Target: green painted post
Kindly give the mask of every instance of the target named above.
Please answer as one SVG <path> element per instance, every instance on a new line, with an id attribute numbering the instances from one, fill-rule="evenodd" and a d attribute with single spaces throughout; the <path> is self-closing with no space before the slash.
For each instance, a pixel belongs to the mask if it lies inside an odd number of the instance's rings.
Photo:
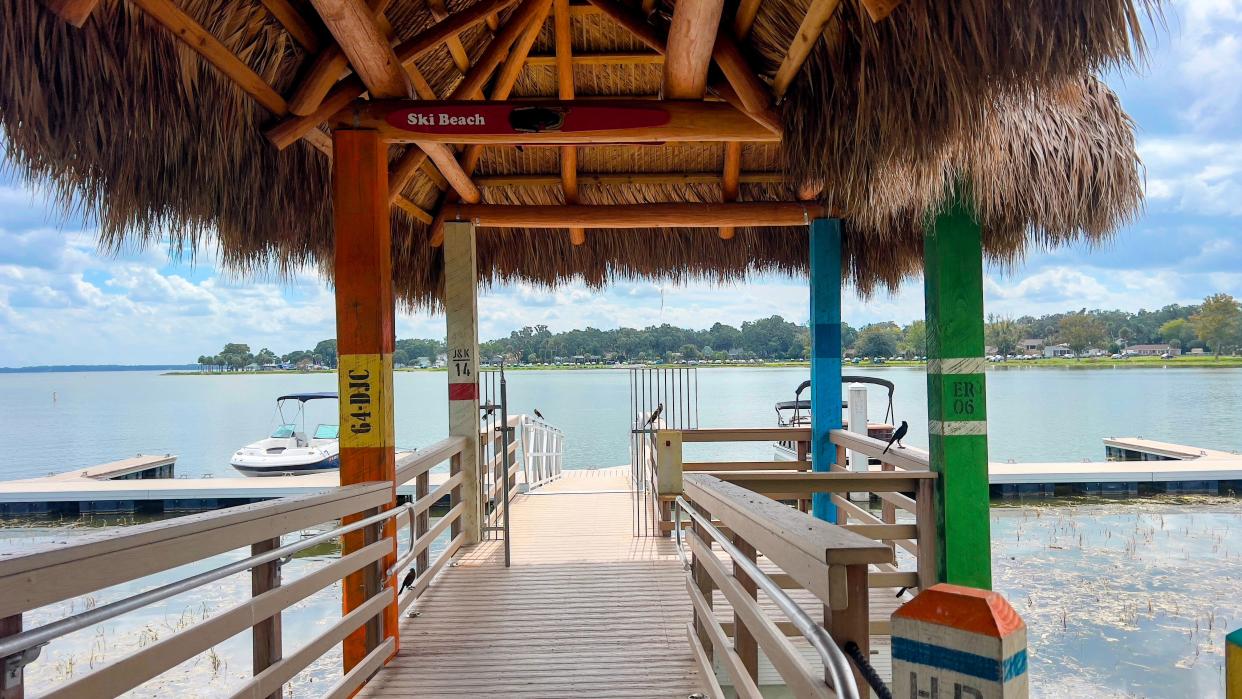
<path id="1" fill-rule="evenodd" d="M 937 573 L 939 581 L 990 590 L 991 584 L 988 460 L 985 386 L 982 231 L 961 190 L 934 219 L 925 237 L 925 294 L 928 356 L 927 372 L 930 468 L 939 474 L 935 490 Z"/>

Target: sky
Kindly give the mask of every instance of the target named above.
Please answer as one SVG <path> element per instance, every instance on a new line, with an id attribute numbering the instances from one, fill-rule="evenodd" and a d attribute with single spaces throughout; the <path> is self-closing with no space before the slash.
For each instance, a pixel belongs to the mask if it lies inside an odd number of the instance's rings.
<path id="1" fill-rule="evenodd" d="M 1242 295 L 1242 120 L 1236 119 L 1242 99 L 1242 0 L 1177 0 L 1167 5 L 1164 23 L 1148 33 L 1151 49 L 1145 67 L 1105 76 L 1137 123 L 1138 149 L 1146 167 L 1146 213 L 1108 244 L 1033 253 L 1016 269 L 987 269 L 985 295 L 986 312 L 1014 316 L 1088 308 L 1136 310 L 1197 301 L 1214 292 Z M 284 353 L 335 335 L 332 293 L 313 269 L 286 280 L 268 276 L 238 278 L 219 268 L 212 250 L 200 250 L 193 260 L 175 259 L 159 246 L 112 255 L 97 251 L 90 223 L 58 211 L 41 192 L 0 166 L 0 366 L 93 363 L 190 363 L 234 340 Z M 805 280 L 769 276 L 740 285 L 620 283 L 598 293 L 575 284 L 554 290 L 517 285 L 488 288 L 480 298 L 480 337 L 489 340 L 526 325 L 545 324 L 555 331 L 586 327 L 643 327 L 664 322 L 701 329 L 717 321 L 732 324 L 776 314 L 799 323 L 807 320 L 808 298 Z M 843 318 L 853 326 L 890 319 L 903 324 L 923 316 L 921 280 L 911 280 L 895 293 L 865 299 L 846 293 Z M 401 313 L 397 337 L 443 337 L 443 316 Z"/>

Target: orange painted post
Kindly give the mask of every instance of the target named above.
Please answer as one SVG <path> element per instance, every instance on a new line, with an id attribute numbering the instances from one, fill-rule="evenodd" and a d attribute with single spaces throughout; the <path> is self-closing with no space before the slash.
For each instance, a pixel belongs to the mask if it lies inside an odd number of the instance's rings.
<path id="1" fill-rule="evenodd" d="M 335 243 L 334 254 L 340 407 L 340 485 L 387 480 L 393 484 L 390 502 L 384 509 L 395 507 L 395 448 L 393 407 L 392 355 L 395 339 L 387 169 L 387 147 L 375 131 L 338 129 L 334 132 L 333 197 Z M 396 575 L 388 579 L 384 593 L 392 596 L 392 604 L 382 613 L 382 629 L 373 624 L 359 629 L 344 640 L 344 669 L 355 667 L 382 639 L 397 636 Z M 343 611 L 348 613 L 379 592 L 380 579 L 374 570 L 363 570 L 346 577 L 343 588 Z M 361 549 L 375 533 L 359 531 L 344 535 L 342 555 Z M 392 540 L 392 553 L 383 559 L 381 571 L 389 569 L 396 561 L 395 521 L 389 520 L 383 528 L 383 536 Z M 344 517 L 345 524 L 363 518 L 368 512 Z"/>

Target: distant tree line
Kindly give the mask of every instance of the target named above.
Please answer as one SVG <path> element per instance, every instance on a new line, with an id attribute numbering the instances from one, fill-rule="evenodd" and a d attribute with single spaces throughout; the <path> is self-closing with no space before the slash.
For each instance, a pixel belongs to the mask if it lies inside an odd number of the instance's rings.
<path id="1" fill-rule="evenodd" d="M 717 322 L 704 331 L 666 325 L 606 330 L 588 328 L 554 333 L 545 325 L 528 326 L 511 332 L 509 336 L 481 343 L 480 354 L 484 360 L 503 359 L 510 363 L 690 361 L 699 360 L 800 360 L 809 357 L 810 343 L 807 327 L 776 316 L 744 322 L 738 327 Z M 1187 350 L 1202 347 L 1219 355 L 1242 346 L 1242 306 L 1228 294 L 1215 294 L 1198 305 L 1169 305 L 1155 311 L 1082 310 L 1034 317 L 1007 318 L 989 315 L 986 324 L 986 342 L 1003 355 L 1018 354 L 1024 338 L 1066 344 L 1076 355 L 1092 347 L 1116 353 L 1124 345 L 1164 343 Z M 869 324 L 857 329 L 842 323 L 842 348 L 847 357 L 921 357 L 927 355 L 927 335 L 924 320 L 902 326 L 890 321 Z M 252 364 L 281 364 L 292 368 L 335 367 L 337 358 L 336 340 L 323 340 L 310 349 L 278 355 L 266 348 L 252 354 L 248 344 L 229 343 L 216 355 L 199 357 L 198 363 L 208 370 L 240 370 Z M 397 339 L 393 364 L 413 365 L 422 357 L 432 361 L 446 350 L 442 339 Z"/>
<path id="2" fill-rule="evenodd" d="M 986 341 L 1001 355 L 1018 354 L 1023 339 L 1036 339 L 1066 345 L 1076 356 L 1091 348 L 1117 353 L 1128 346 L 1142 344 L 1166 344 L 1184 351 L 1200 347 L 1219 356 L 1242 346 L 1242 305 L 1229 294 L 1219 293 L 1207 297 L 1201 305 L 1169 305 L 1155 311 L 1141 310 L 1135 313 L 1086 309 L 1037 317 L 1026 316 L 1015 319 L 989 315 L 986 326 Z"/>

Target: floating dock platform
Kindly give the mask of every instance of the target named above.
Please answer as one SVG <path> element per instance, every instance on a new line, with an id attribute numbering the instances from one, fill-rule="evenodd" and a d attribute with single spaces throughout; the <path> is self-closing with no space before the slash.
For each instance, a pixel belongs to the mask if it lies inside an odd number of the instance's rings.
<path id="1" fill-rule="evenodd" d="M 1231 495 L 1242 494 L 1242 454 L 1132 437 L 1104 438 L 1106 461 L 1031 463 L 990 463 L 989 481 L 993 498 L 1047 497 L 1073 495 L 1123 497 L 1162 494 L 1184 494 Z"/>
<path id="2" fill-rule="evenodd" d="M 329 473 L 294 476 L 177 478 L 174 473 L 175 455 L 139 455 L 132 458 L 44 477 L 0 482 L 0 516 L 159 513 L 184 513 L 204 511 L 278 498 L 316 493 L 339 487 L 339 474 Z M 429 485 L 433 489 L 448 478 L 448 472 L 432 471 Z M 409 483 L 398 488 L 398 496 L 413 496 L 415 484 Z M 412 459 L 415 452 L 400 452 L 398 456 L 398 467 L 406 460 Z"/>

